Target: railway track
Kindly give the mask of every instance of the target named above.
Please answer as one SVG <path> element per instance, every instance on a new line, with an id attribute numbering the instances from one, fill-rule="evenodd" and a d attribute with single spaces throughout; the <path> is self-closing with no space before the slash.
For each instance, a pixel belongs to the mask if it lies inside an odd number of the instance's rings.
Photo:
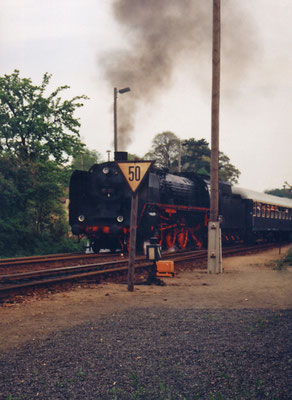
<path id="1" fill-rule="evenodd" d="M 61 267 L 55 268 L 51 267 L 46 269 L 43 268 L 39 269 L 27 270 L 23 272 L 14 272 L 0 275 L 0 292 L 4 292 L 8 290 L 31 286 L 60 282 L 68 280 L 73 280 L 85 278 L 89 278 L 94 276 L 107 275 L 115 273 L 122 273 L 128 269 L 128 258 L 118 259 L 119 260 L 104 261 L 87 264 Z M 135 258 L 136 269 L 149 268 L 153 264 L 145 260 L 145 256 L 139 256 Z M 184 256 L 190 256 L 195 252 L 187 252 Z M 176 253 L 172 253 L 168 258 L 175 258 Z M 206 253 L 206 251 L 197 251 L 200 255 Z M 82 259 L 84 262 L 84 254 Z"/>
<path id="2" fill-rule="evenodd" d="M 59 283 L 66 281 L 79 281 L 83 279 L 106 277 L 120 275 L 126 273 L 128 268 L 128 258 L 108 261 L 103 260 L 98 262 L 90 263 L 86 263 L 82 265 L 76 265 L 44 268 L 34 267 L 33 269 L 20 272 L 6 273 L 0 275 L 0 296 L 5 296 L 5 293 L 29 287 L 34 287 L 42 285 L 47 285 Z M 176 252 L 163 254 L 163 258 L 173 260 L 177 267 L 190 261 L 202 270 L 206 269 L 207 250 L 196 250 L 192 251 Z M 223 257 L 264 250 L 275 246 L 275 244 L 263 244 L 265 245 L 247 246 L 237 246 L 223 249 Z M 47 257 L 33 257 L 34 260 L 38 259 L 39 264 L 43 262 L 47 263 L 49 259 L 60 262 L 60 260 L 76 259 L 76 256 L 83 260 L 85 255 L 63 255 Z M 136 267 L 136 272 L 149 269 L 153 264 L 145 260 L 145 256 L 138 256 L 135 261 Z M 96 253 L 95 255 L 86 255 L 86 261 L 97 257 Z M 32 265 L 31 257 L 27 265 Z M 23 262 L 28 261 L 27 257 Z M 11 259 L 12 263 L 16 260 Z"/>
<path id="3" fill-rule="evenodd" d="M 62 265 L 73 265 L 77 263 L 87 263 L 91 260 L 104 260 L 116 258 L 121 258 L 121 252 L 114 255 L 110 253 L 93 254 L 77 253 L 66 253 L 62 254 L 58 254 L 37 256 L 12 258 L 0 259 L 0 274 L 4 273 L 7 271 L 14 271 L 34 268 L 35 265 L 42 268 L 46 267 Z"/>

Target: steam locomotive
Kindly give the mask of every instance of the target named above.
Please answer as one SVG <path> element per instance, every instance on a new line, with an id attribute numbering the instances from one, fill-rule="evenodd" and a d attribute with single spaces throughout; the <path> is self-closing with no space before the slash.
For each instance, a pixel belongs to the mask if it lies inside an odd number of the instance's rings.
<path id="1" fill-rule="evenodd" d="M 169 249 L 176 247 L 184 249 L 188 246 L 200 248 L 206 245 L 210 203 L 210 184 L 208 180 L 194 173 L 176 174 L 171 174 L 152 165 L 150 171 L 139 188 L 137 231 L 137 247 L 142 249 L 143 245 L 149 241 L 150 237 L 156 236 L 159 242 L 164 248 Z M 87 237 L 94 252 L 98 253 L 102 249 L 109 249 L 113 252 L 119 249 L 123 252 L 129 250 L 131 192 L 122 175 L 116 161 L 127 160 L 127 153 L 117 151 L 116 160 L 94 165 L 87 171 L 75 170 L 71 177 L 69 195 L 69 222 L 71 226 L 72 233 L 81 237 Z M 219 209 L 221 217 L 222 238 L 224 243 L 230 243 L 242 241 L 251 242 L 258 240 L 278 240 L 291 238 L 292 230 L 292 200 L 232 187 L 229 183 L 219 182 Z"/>

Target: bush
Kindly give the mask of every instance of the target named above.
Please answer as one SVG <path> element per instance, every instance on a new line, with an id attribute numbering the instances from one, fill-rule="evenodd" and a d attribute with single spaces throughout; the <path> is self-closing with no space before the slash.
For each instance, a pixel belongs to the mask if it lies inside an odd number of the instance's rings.
<path id="1" fill-rule="evenodd" d="M 64 253 L 79 252 L 84 252 L 84 241 L 77 242 L 76 239 L 65 237 L 57 239 L 53 236 L 47 233 L 39 234 L 28 232 L 24 235 L 23 233 L 19 235 L 8 236 L 13 240 L 8 241 L 7 238 L 1 242 L 0 249 L 2 258 L 9 257 L 15 257 L 39 255 Z M 0 236 L 0 242 L 1 240 L 1 234 Z"/>
<path id="2" fill-rule="evenodd" d="M 282 259 L 277 260 L 276 264 L 275 269 L 281 270 L 282 269 L 286 266 L 288 265 L 292 265 L 292 247 L 290 247 L 290 248 L 286 254 Z"/>

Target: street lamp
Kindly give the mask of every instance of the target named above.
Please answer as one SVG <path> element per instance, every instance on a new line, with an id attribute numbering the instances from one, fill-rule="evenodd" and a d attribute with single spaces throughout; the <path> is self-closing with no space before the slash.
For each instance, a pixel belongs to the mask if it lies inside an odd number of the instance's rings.
<path id="1" fill-rule="evenodd" d="M 114 151 L 116 152 L 118 151 L 117 134 L 117 99 L 118 93 L 122 94 L 130 91 L 130 88 L 128 87 L 118 90 L 117 88 L 114 88 Z"/>

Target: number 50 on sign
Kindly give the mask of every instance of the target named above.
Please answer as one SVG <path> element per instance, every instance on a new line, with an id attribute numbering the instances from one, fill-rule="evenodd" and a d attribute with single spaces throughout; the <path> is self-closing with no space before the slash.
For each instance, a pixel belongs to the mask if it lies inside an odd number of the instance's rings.
<path id="1" fill-rule="evenodd" d="M 155 161 L 135 161 L 131 162 L 116 162 L 126 180 L 129 185 L 132 192 L 135 193 L 138 188 L 143 180 L 150 167 L 154 162 Z"/>

